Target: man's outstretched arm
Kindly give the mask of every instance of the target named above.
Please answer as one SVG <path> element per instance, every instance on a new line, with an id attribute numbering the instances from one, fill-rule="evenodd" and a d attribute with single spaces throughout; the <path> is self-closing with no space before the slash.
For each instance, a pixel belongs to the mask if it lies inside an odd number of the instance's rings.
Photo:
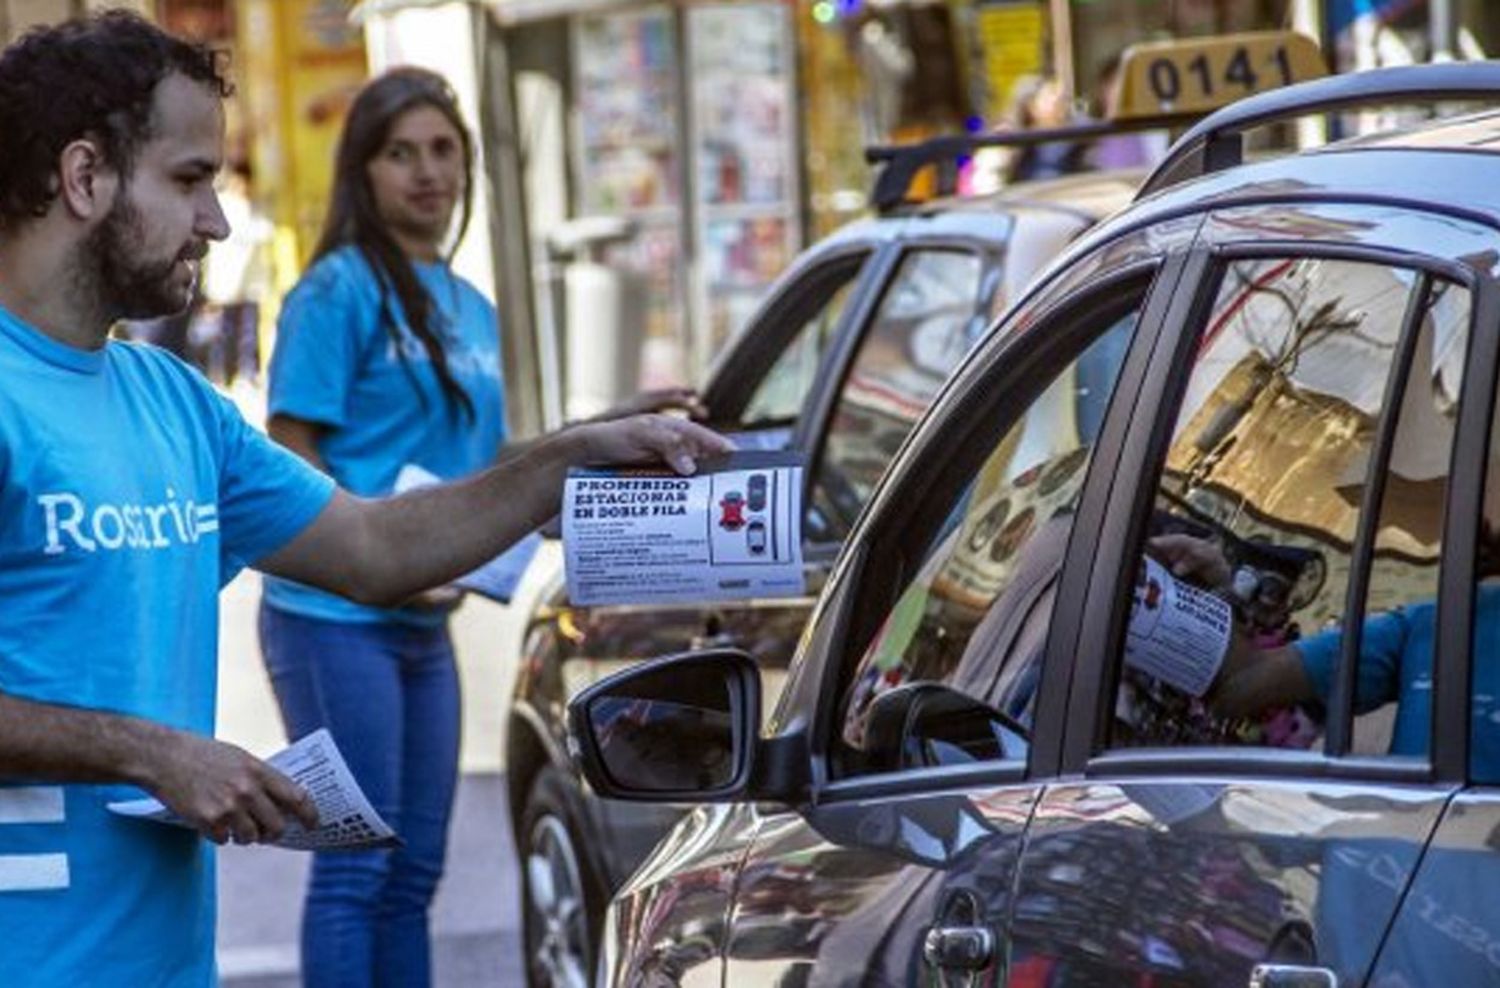
<path id="1" fill-rule="evenodd" d="M 470 479 L 380 499 L 362 499 L 340 491 L 311 525 L 292 541 L 257 564 L 267 572 L 317 586 L 359 602 L 379 606 L 394 606 L 419 592 L 447 582 L 482 565 L 556 514 L 568 468 L 579 465 L 665 463 L 681 473 L 691 473 L 700 458 L 730 451 L 732 447 L 722 436 L 688 421 L 663 415 L 644 415 L 604 422 L 581 424 L 544 437 L 500 457 L 495 465 Z"/>
<path id="2" fill-rule="evenodd" d="M 0 693 L 0 778 L 87 783 L 126 783 L 140 786 L 216 843 L 273 841 L 282 834 L 289 816 L 312 828 L 317 825 L 317 814 L 309 795 L 275 769 L 237 747 L 134 717 L 26 700 Z"/>

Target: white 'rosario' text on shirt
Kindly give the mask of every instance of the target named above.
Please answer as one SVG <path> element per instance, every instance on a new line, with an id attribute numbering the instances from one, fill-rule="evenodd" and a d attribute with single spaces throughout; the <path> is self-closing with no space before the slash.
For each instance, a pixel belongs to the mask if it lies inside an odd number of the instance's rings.
<path id="1" fill-rule="evenodd" d="M 219 530 L 217 504 L 198 504 L 191 500 L 179 501 L 174 490 L 168 487 L 165 500 L 155 504 L 122 504 L 102 503 L 91 506 L 79 494 L 63 491 L 37 495 L 37 501 L 44 514 L 46 530 L 45 555 L 58 555 L 72 548 L 88 552 L 128 549 L 146 550 L 166 548 L 175 544 L 196 544 L 203 536 Z"/>

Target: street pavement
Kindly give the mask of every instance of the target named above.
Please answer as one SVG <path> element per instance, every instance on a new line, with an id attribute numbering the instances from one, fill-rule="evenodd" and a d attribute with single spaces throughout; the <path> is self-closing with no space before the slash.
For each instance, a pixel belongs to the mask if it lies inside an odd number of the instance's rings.
<path id="1" fill-rule="evenodd" d="M 441 988 L 489 988 L 522 984 L 517 871 L 508 823 L 501 746 L 503 712 L 519 647 L 525 604 L 536 588 L 524 582 L 510 608 L 471 597 L 454 618 L 454 635 L 464 689 L 462 767 L 445 877 L 439 888 L 432 915 L 434 983 Z M 293 988 L 299 984 L 297 943 L 308 855 L 271 848 L 230 846 L 219 851 L 218 963 L 224 988 Z M 260 576 L 243 572 L 221 595 L 218 736 L 263 757 L 285 746 L 286 741 L 258 649 L 254 624 L 260 591 Z M 259 391 L 237 390 L 234 396 L 250 422 L 262 422 Z"/>

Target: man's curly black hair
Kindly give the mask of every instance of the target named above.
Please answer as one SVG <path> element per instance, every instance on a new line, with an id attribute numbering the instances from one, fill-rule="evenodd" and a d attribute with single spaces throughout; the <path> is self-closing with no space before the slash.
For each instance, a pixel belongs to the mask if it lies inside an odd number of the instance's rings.
<path id="1" fill-rule="evenodd" d="M 159 83 L 175 73 L 203 84 L 225 98 L 232 88 L 221 70 L 221 53 L 171 36 L 131 11 L 114 10 L 29 31 L 0 55 L 0 209 L 0 228 L 13 227 L 45 214 L 58 191 L 55 177 L 60 153 L 72 141 L 86 137 L 96 141 L 106 164 L 128 178 L 136 151 L 149 138 L 154 93 Z"/>

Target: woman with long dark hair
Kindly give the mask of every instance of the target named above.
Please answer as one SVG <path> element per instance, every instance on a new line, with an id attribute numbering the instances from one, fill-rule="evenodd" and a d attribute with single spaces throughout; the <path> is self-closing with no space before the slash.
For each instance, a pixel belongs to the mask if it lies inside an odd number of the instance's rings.
<path id="1" fill-rule="evenodd" d="M 506 437 L 496 312 L 475 287 L 452 271 L 445 248 L 456 242 L 470 219 L 473 146 L 450 87 L 434 72 L 402 67 L 371 81 L 354 99 L 338 148 L 330 207 L 310 267 L 283 303 L 270 370 L 269 433 L 358 495 L 389 495 L 407 463 L 446 480 L 472 473 L 492 462 Z M 302 962 L 307 985 L 426 985 L 429 981 L 428 907 L 442 871 L 459 751 L 460 687 L 447 622 L 457 596 L 435 594 L 398 609 L 372 609 L 290 581 L 267 578 L 260 616 L 260 641 L 287 732 L 293 738 L 328 727 L 372 803 L 405 840 L 398 850 L 315 853 L 303 919 Z"/>
<path id="2" fill-rule="evenodd" d="M 471 218 L 474 146 L 448 84 L 431 71 L 401 67 L 366 84 L 352 104 L 338 148 L 331 204 L 310 267 L 285 300 L 270 368 L 269 433 L 357 495 L 390 495 L 406 466 L 448 481 L 476 472 L 493 461 L 505 440 L 498 323 L 494 307 L 450 266 L 450 253 Z M 427 911 L 443 869 L 446 835 L 456 783 L 460 732 L 459 681 L 447 622 L 458 593 L 440 589 L 397 609 L 373 609 L 287 580 L 267 579 L 260 617 L 261 645 L 289 737 L 328 727 L 370 801 L 405 840 L 399 849 L 315 854 L 302 929 L 303 976 L 308 985 L 386 985 L 420 988 L 431 981 Z M 605 417 L 696 404 L 688 390 L 645 393 Z"/>
<path id="3" fill-rule="evenodd" d="M 506 438 L 497 316 L 494 307 L 450 266 L 450 254 L 471 219 L 474 149 L 453 93 L 441 76 L 426 70 L 400 67 L 366 84 L 351 106 L 338 149 L 330 207 L 310 267 L 283 303 L 270 370 L 269 433 L 358 495 L 389 495 L 407 465 L 446 481 L 476 472 L 494 460 Z M 303 971 L 306 984 L 424 986 L 431 980 L 427 911 L 443 869 L 448 822 L 456 783 L 460 732 L 459 681 L 447 622 L 459 594 L 440 589 L 397 609 L 369 608 L 291 581 L 267 578 L 260 617 L 262 649 L 289 737 L 328 727 L 372 803 L 405 840 L 398 850 L 315 854 L 303 922 Z M 691 390 L 667 389 L 638 396 L 600 418 L 670 408 L 699 409 Z"/>

